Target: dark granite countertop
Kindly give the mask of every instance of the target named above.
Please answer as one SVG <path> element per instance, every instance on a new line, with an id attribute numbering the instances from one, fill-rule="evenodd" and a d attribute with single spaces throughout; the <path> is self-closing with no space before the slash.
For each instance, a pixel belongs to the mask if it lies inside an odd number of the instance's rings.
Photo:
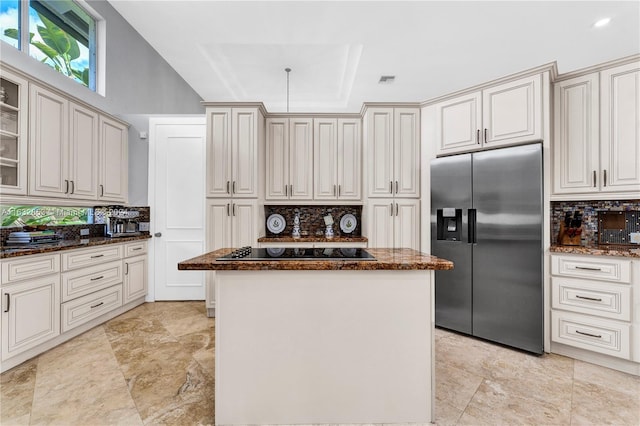
<path id="1" fill-rule="evenodd" d="M 640 246 L 618 245 L 596 245 L 576 246 L 556 245 L 558 244 L 550 246 L 550 253 L 557 253 L 576 254 L 585 255 L 612 256 L 623 257 L 640 258 Z"/>
<path id="2" fill-rule="evenodd" d="M 150 239 L 151 235 L 147 234 L 137 236 L 112 238 L 110 237 L 97 237 L 84 239 L 68 240 L 62 240 L 56 243 L 27 247 L 16 247 L 2 246 L 0 249 L 0 259 L 16 257 L 27 255 L 49 253 L 60 251 L 111 244 L 122 243 L 140 240 Z"/>
<path id="3" fill-rule="evenodd" d="M 377 260 L 360 261 L 352 260 L 271 260 L 216 261 L 216 259 L 230 253 L 234 248 L 224 248 L 178 263 L 178 270 L 449 270 L 454 268 L 453 262 L 435 257 L 412 249 L 404 248 L 397 249 L 387 248 L 366 248 Z"/>
<path id="4" fill-rule="evenodd" d="M 257 242 L 274 243 L 293 243 L 324 242 L 333 243 L 368 242 L 368 238 L 360 236 L 338 236 L 331 238 L 327 238 L 323 236 L 315 237 L 317 236 L 304 236 L 296 238 L 290 236 L 276 237 L 265 237 L 267 236 L 258 238 Z"/>

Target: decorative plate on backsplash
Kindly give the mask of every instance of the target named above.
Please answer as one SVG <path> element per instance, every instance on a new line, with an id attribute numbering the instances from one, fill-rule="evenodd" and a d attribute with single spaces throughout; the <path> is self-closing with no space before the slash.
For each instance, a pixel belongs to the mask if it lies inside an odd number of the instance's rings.
<path id="1" fill-rule="evenodd" d="M 281 233 L 285 228 L 286 222 L 283 216 L 279 214 L 273 214 L 268 217 L 266 222 L 267 228 L 271 233 L 277 234 Z"/>
<path id="2" fill-rule="evenodd" d="M 352 233 L 355 229 L 357 225 L 357 220 L 353 214 L 347 214 L 343 215 L 340 221 L 340 229 L 345 233 Z"/>

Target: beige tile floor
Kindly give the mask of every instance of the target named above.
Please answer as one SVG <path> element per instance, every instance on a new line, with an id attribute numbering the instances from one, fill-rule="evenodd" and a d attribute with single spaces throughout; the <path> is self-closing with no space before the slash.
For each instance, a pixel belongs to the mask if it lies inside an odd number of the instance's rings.
<path id="1" fill-rule="evenodd" d="M 214 403 L 214 320 L 206 318 L 203 302 L 161 302 L 145 304 L 27 362 L 0 376 L 0 425 L 52 424 L 65 425 L 121 425 L 158 424 L 191 425 L 213 423 Z M 442 330 L 436 330 L 436 407 L 437 425 L 603 425 L 640 425 L 640 378 L 557 355 L 533 356 Z"/>

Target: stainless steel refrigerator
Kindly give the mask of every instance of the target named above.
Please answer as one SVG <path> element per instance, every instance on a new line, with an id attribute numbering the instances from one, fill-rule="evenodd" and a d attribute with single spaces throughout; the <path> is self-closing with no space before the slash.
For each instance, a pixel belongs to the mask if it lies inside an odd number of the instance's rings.
<path id="1" fill-rule="evenodd" d="M 454 269 L 450 271 L 436 271 L 435 296 L 435 325 L 539 354 L 543 352 L 543 200 L 542 148 L 540 143 L 433 159 L 431 163 L 431 254 L 454 261 Z"/>

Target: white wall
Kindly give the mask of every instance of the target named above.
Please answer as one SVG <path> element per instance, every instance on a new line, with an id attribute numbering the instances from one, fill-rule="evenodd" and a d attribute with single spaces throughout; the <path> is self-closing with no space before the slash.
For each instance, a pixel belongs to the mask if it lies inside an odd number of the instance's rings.
<path id="1" fill-rule="evenodd" d="M 101 110 L 123 119 L 131 124 L 129 132 L 129 200 L 131 205 L 147 205 L 148 169 L 148 140 L 139 140 L 138 135 L 141 130 L 148 131 L 148 119 L 150 115 L 161 114 L 204 114 L 204 109 L 201 104 L 202 99 L 177 73 L 121 16 L 108 2 L 100 0 L 87 0 L 88 4 L 106 20 L 106 67 L 105 96 L 100 95 L 75 82 L 27 55 L 5 44 L 0 45 L 2 61 Z"/>

